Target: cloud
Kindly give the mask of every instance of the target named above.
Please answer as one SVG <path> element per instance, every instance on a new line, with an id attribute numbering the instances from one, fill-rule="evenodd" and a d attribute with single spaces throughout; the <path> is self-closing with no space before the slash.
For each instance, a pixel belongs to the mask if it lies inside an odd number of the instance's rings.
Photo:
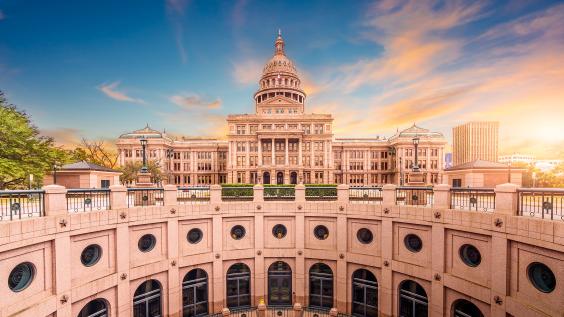
<path id="1" fill-rule="evenodd" d="M 62 146 L 66 148 L 73 148 L 80 144 L 81 140 L 81 131 L 77 129 L 71 128 L 57 128 L 53 129 L 41 129 L 39 134 L 53 138 L 57 146 Z"/>
<path id="2" fill-rule="evenodd" d="M 253 84 L 258 86 L 259 80 L 262 73 L 263 63 L 258 62 L 256 58 L 250 58 L 246 59 L 232 63 L 232 76 L 235 82 L 242 85 L 248 85 Z"/>
<path id="3" fill-rule="evenodd" d="M 141 99 L 135 98 L 128 96 L 125 92 L 121 91 L 118 91 L 117 89 L 121 82 L 117 81 L 109 84 L 103 84 L 98 87 L 98 89 L 104 93 L 107 96 L 115 100 L 127 102 L 129 102 L 141 104 L 145 104 L 145 101 Z"/>
<path id="4" fill-rule="evenodd" d="M 187 52 L 185 47 L 183 38 L 184 34 L 184 25 L 183 20 L 185 11 L 190 1 L 188 0 L 166 0 L 166 7 L 167 15 L 173 25 L 174 31 L 175 40 L 178 51 L 182 64 L 187 64 Z"/>
<path id="5" fill-rule="evenodd" d="M 212 113 L 200 111 L 195 112 L 177 111 L 176 112 L 158 113 L 159 116 L 165 121 L 167 126 L 177 134 L 187 136 L 208 137 L 222 139 L 226 137 L 228 130 L 225 116 L 221 114 Z M 194 124 L 187 124 L 188 121 Z"/>
<path id="6" fill-rule="evenodd" d="M 212 101 L 206 100 L 198 95 L 194 94 L 177 94 L 179 95 L 174 95 L 169 98 L 170 101 L 175 104 L 186 109 L 206 109 L 210 110 L 217 109 L 221 108 L 222 100 L 218 98 Z"/>

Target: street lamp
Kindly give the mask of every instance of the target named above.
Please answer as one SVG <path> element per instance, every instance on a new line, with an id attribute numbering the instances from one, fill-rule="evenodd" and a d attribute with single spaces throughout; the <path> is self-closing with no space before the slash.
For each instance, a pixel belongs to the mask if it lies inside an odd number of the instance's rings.
<path id="1" fill-rule="evenodd" d="M 57 169 L 60 167 L 56 164 L 54 164 L 53 167 L 53 184 L 56 185 L 57 183 Z"/>
<path id="2" fill-rule="evenodd" d="M 415 150 L 415 161 L 412 166 L 413 173 L 414 172 L 419 172 L 418 159 L 418 147 L 420 140 L 420 139 L 417 135 L 412 139 Z"/>
<path id="3" fill-rule="evenodd" d="M 142 146 L 142 157 L 143 161 L 142 162 L 142 166 L 140 172 L 143 173 L 148 173 L 147 161 L 146 154 L 146 148 L 148 141 L 145 137 L 146 136 L 142 136 L 142 137 L 140 140 L 140 142 Z"/>
<path id="4" fill-rule="evenodd" d="M 172 173 L 172 164 L 171 159 L 173 158 L 174 154 L 174 150 L 172 149 L 167 149 L 166 152 L 166 156 L 169 161 L 168 164 L 168 183 L 171 184 L 170 178 Z"/>

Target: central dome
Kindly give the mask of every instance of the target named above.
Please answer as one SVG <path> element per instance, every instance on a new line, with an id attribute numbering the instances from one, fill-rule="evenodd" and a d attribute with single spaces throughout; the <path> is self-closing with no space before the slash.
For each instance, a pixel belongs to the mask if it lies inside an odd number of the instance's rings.
<path id="1" fill-rule="evenodd" d="M 285 55 L 284 48 L 285 44 L 279 31 L 277 38 L 275 42 L 275 53 L 273 57 L 267 62 L 263 70 L 263 77 L 273 74 L 284 73 L 289 73 L 297 77 L 297 72 L 296 68 L 291 60 Z"/>

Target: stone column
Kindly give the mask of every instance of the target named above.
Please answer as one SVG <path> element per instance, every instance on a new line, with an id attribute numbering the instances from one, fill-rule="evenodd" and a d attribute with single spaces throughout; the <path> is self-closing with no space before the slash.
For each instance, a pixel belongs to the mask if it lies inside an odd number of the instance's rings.
<path id="1" fill-rule="evenodd" d="M 213 269 L 211 283 L 210 293 L 213 293 L 213 305 L 212 312 L 222 312 L 225 316 L 229 316 L 229 309 L 223 308 L 226 304 L 225 298 L 226 294 L 224 288 L 225 279 L 224 277 L 222 253 L 222 237 L 223 239 L 222 219 L 221 215 L 217 214 L 212 217 L 212 232 L 213 264 Z M 227 309 L 227 315 L 225 313 Z"/>
<path id="2" fill-rule="evenodd" d="M 346 206 L 349 202 L 349 185 L 343 184 L 339 184 L 337 187 L 337 198 L 340 205 Z"/>
<path id="3" fill-rule="evenodd" d="M 272 142 L 271 153 L 272 157 L 271 160 L 271 165 L 274 166 L 276 165 L 275 156 L 275 140 L 276 139 L 272 138 Z M 272 180 L 272 176 L 271 174 L 271 178 Z"/>
<path id="4" fill-rule="evenodd" d="M 509 183 L 498 185 L 495 188 L 495 209 L 494 213 L 497 213 L 509 215 L 517 215 L 518 213 L 517 209 L 518 199 L 518 195 L 517 190 L 519 186 Z"/>
<path id="5" fill-rule="evenodd" d="M 297 202 L 304 203 L 306 202 L 305 193 L 305 185 L 301 184 L 297 184 L 295 187 L 295 201 Z"/>
<path id="6" fill-rule="evenodd" d="M 66 196 L 67 190 L 64 186 L 56 185 L 47 185 L 42 187 L 45 192 L 44 201 L 45 211 L 45 216 L 52 216 L 67 215 L 68 213 L 66 200 Z"/>
<path id="7" fill-rule="evenodd" d="M 253 186 L 253 201 L 256 202 L 264 202 L 264 186 L 260 184 L 258 184 Z"/>
<path id="8" fill-rule="evenodd" d="M 433 188 L 433 205 L 435 208 L 446 209 L 450 209 L 451 197 L 450 189 L 450 185 L 442 184 L 436 184 Z"/>
<path id="9" fill-rule="evenodd" d="M 257 307 L 257 317 L 266 317 L 266 310 L 267 308 L 263 298 L 261 300 Z"/>
<path id="10" fill-rule="evenodd" d="M 221 185 L 211 185 L 210 188 L 210 203 L 213 204 L 218 204 L 222 202 L 221 193 Z"/>
<path id="11" fill-rule="evenodd" d="M 177 187 L 174 185 L 165 185 L 164 188 L 164 206 L 173 206 L 177 205 Z"/>
<path id="12" fill-rule="evenodd" d="M 263 164 L 262 149 L 262 142 L 260 138 L 258 138 L 258 165 L 260 168 Z"/>
<path id="13" fill-rule="evenodd" d="M 289 153 L 288 144 L 289 146 L 288 138 L 285 138 L 285 165 L 288 166 L 289 164 Z"/>
<path id="14" fill-rule="evenodd" d="M 295 303 L 293 306 L 293 311 L 294 315 L 292 316 L 297 317 L 302 317 L 303 312 L 303 308 L 301 304 L 299 303 Z"/>
<path id="15" fill-rule="evenodd" d="M 396 188 L 397 186 L 393 184 L 385 184 L 382 189 L 383 201 L 382 205 L 395 206 L 396 202 Z"/>
<path id="16" fill-rule="evenodd" d="M 110 206 L 112 210 L 127 208 L 127 189 L 125 186 L 119 185 L 112 185 L 108 188 L 110 188 Z"/>
<path id="17" fill-rule="evenodd" d="M 301 167 L 303 166 L 303 151 L 302 149 L 303 143 L 301 138 L 299 138 L 298 141 L 298 166 Z M 299 178 L 299 175 L 298 176 Z"/>

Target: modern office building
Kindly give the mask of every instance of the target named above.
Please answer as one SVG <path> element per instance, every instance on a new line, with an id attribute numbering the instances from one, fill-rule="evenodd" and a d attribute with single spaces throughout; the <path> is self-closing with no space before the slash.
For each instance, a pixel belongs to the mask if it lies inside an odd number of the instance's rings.
<path id="1" fill-rule="evenodd" d="M 498 148 L 499 122 L 483 121 L 473 121 L 457 126 L 453 128 L 453 166 L 455 166 L 477 160 L 482 160 L 486 161 L 497 162 L 498 158 Z"/>
<path id="2" fill-rule="evenodd" d="M 302 88 L 302 82 L 294 63 L 286 56 L 284 39 L 280 35 L 276 38 L 274 56 L 265 64 L 259 83 L 259 88 L 254 95 L 254 113 L 227 115 L 228 133 L 225 140 L 201 139 L 174 139 L 149 127 L 121 135 L 117 140 L 120 165 L 142 160 L 141 138 L 148 139 L 147 158 L 159 164 L 166 175 L 165 182 L 180 185 L 239 183 L 292 184 L 301 183 L 341 183 L 355 185 L 378 185 L 388 183 L 402 184 L 407 181 L 416 156 L 413 139 L 418 137 L 418 163 L 426 184 L 440 183 L 442 176 L 445 139 L 441 133 L 431 131 L 414 125 L 389 137 L 361 138 L 335 138 L 333 131 L 333 116 L 329 114 L 315 114 L 306 112 L 306 94 Z"/>

